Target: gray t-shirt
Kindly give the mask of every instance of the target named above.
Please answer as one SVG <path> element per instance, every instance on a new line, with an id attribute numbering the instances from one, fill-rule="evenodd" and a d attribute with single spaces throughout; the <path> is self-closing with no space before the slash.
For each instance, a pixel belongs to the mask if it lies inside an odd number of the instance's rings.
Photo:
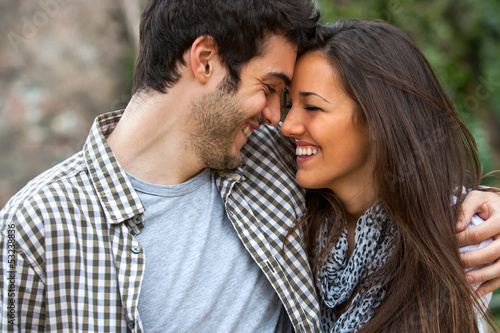
<path id="1" fill-rule="evenodd" d="M 266 277 L 248 253 L 227 216 L 210 169 L 206 169 L 194 178 L 182 184 L 170 186 L 162 186 L 146 183 L 129 175 L 133 186 L 145 206 L 145 227 L 136 238 L 144 249 L 146 262 L 139 300 L 139 309 L 145 333 L 160 332 L 215 332 L 219 333 L 228 332 L 292 332 L 291 324 L 279 298 Z"/>

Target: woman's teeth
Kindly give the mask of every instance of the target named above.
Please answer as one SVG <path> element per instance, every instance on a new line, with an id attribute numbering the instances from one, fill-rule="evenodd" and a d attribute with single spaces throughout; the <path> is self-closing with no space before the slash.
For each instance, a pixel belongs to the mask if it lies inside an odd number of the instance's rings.
<path id="1" fill-rule="evenodd" d="M 322 149 L 313 148 L 313 149 L 309 147 L 310 148 L 303 148 L 297 147 L 296 150 L 296 155 L 301 156 L 306 156 L 314 155 L 320 152 L 321 150 Z"/>

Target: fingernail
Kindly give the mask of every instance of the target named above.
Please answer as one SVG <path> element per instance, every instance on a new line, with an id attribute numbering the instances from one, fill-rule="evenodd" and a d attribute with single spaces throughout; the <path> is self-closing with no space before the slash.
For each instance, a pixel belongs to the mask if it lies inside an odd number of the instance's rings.
<path id="1" fill-rule="evenodd" d="M 474 281 L 474 279 L 471 275 L 467 275 L 467 279 L 469 283 L 473 283 Z"/>

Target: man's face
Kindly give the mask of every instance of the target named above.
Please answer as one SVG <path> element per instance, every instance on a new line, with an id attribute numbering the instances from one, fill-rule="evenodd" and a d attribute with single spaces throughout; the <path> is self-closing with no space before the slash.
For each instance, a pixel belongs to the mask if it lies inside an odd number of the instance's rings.
<path id="1" fill-rule="evenodd" d="M 241 162 L 240 150 L 248 140 L 249 135 L 263 123 L 276 125 L 280 119 L 279 91 L 289 84 L 292 77 L 296 58 L 296 46 L 280 35 L 272 35 L 266 42 L 262 55 L 254 58 L 244 65 L 241 72 L 241 80 L 236 93 L 229 93 L 224 89 L 225 81 L 221 82 L 215 91 L 200 98 L 194 103 L 191 118 L 195 125 L 196 130 L 191 133 L 190 143 L 194 150 L 207 167 L 217 169 L 236 168 Z"/>

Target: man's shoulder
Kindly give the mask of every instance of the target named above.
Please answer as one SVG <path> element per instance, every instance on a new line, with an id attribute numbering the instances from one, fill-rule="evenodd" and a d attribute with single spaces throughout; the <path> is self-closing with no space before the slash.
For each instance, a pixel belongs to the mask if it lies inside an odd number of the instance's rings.
<path id="1" fill-rule="evenodd" d="M 266 149 L 276 147 L 278 146 L 280 142 L 281 136 L 280 132 L 278 128 L 274 126 L 265 125 L 261 125 L 259 129 L 253 132 L 252 133 L 246 146 L 255 149 Z"/>
<path id="2" fill-rule="evenodd" d="M 77 182 L 73 181 L 83 172 L 87 171 L 82 150 L 71 157 L 47 170 L 36 177 L 29 182 L 17 193 L 11 198 L 0 212 L 0 226 L 14 218 L 18 218 L 25 211 L 30 207 L 29 211 L 33 214 L 37 212 L 45 211 L 57 201 L 60 205 L 60 198 L 68 194 Z"/>
<path id="3" fill-rule="evenodd" d="M 283 156 L 282 137 L 278 129 L 274 127 L 266 125 L 262 125 L 258 130 L 253 132 L 248 141 L 241 151 L 243 163 L 247 164 L 261 164 L 265 162 L 273 164 L 282 164 L 283 160 Z"/>
<path id="4" fill-rule="evenodd" d="M 303 189 L 296 183 L 295 176 L 295 167 L 292 162 L 290 152 L 285 143 L 285 139 L 280 133 L 279 128 L 263 125 L 259 130 L 254 132 L 250 137 L 248 143 L 242 148 L 242 161 L 244 164 L 244 169 L 245 181 L 241 183 L 251 189 L 262 188 L 264 192 L 269 190 L 284 196 L 288 193 L 294 197 L 302 197 Z"/>
<path id="5" fill-rule="evenodd" d="M 246 167 L 247 172 L 251 170 L 261 174 L 268 173 L 285 173 L 294 178 L 295 172 L 295 167 L 287 140 L 281 133 L 279 128 L 262 124 L 258 131 L 253 132 L 248 141 L 241 151 L 242 157 L 242 161 Z"/>

